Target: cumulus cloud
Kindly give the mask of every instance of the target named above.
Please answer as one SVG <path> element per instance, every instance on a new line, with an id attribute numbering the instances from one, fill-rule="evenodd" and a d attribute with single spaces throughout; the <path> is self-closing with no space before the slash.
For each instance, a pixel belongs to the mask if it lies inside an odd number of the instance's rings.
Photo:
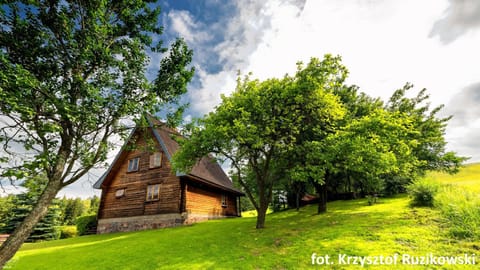
<path id="1" fill-rule="evenodd" d="M 443 18 L 440 19 L 435 22 L 430 33 L 430 37 L 438 36 L 443 44 L 447 44 L 452 42 L 459 37 L 476 28 L 480 27 L 480 1 L 476 0 L 449 0 L 449 7 L 445 10 Z"/>
<path id="2" fill-rule="evenodd" d="M 190 47 L 194 50 L 194 63 L 196 70 L 196 77 L 191 85 L 188 98 L 191 104 L 189 115 L 202 115 L 212 110 L 220 101 L 220 95 L 229 93 L 234 90 L 236 78 L 238 71 L 249 72 L 252 60 L 251 56 L 265 40 L 265 35 L 273 29 L 272 22 L 277 15 L 278 7 L 281 6 L 285 9 L 293 10 L 295 17 L 300 14 L 305 4 L 305 0 L 267 1 L 247 1 L 235 0 L 232 6 L 236 11 L 229 17 L 219 17 L 217 21 L 207 25 L 200 21 L 196 21 L 191 13 L 185 10 L 179 11 L 174 10 L 170 11 L 168 16 L 170 23 L 169 31 L 178 33 L 185 38 Z M 212 5 L 220 5 L 215 2 L 208 3 Z"/>
<path id="3" fill-rule="evenodd" d="M 451 115 L 453 115 L 453 119 L 450 121 L 452 126 L 465 126 L 473 123 L 476 121 L 480 120 L 480 81 L 467 87 L 452 97 L 451 101 L 447 104 L 446 108 L 446 112 Z"/>
<path id="4" fill-rule="evenodd" d="M 467 86 L 454 96 L 446 106 L 444 110 L 446 115 L 452 115 L 453 117 L 449 122 L 446 132 L 446 138 L 449 143 L 448 148 L 466 156 L 471 157 L 471 161 L 480 161 L 480 152 L 477 150 L 480 149 L 480 142 L 479 138 L 480 130 L 480 82 Z"/>
<path id="5" fill-rule="evenodd" d="M 458 35 L 456 43 L 446 47 L 428 37 L 429 33 L 442 37 L 449 33 L 450 21 L 470 29 L 475 28 L 477 19 L 470 16 L 462 17 L 467 11 L 458 12 L 458 2 L 452 0 L 449 7 L 447 1 L 429 0 L 420 1 L 414 0 L 397 1 L 361 0 L 356 1 L 342 0 L 335 1 L 319 0 L 312 1 L 284 0 L 247 1 L 231 0 L 228 5 L 232 12 L 205 23 L 205 19 L 199 19 L 198 14 L 179 12 L 171 14 L 183 15 L 170 18 L 182 19 L 183 25 L 175 27 L 190 36 L 199 33 L 199 38 L 190 37 L 195 54 L 196 80 L 190 85 L 188 98 L 192 106 L 186 115 L 197 117 L 209 112 L 220 102 L 220 94 L 228 94 L 235 89 L 235 79 L 238 71 L 244 73 L 253 72 L 253 76 L 260 79 L 282 76 L 286 73 L 294 74 L 297 60 L 308 62 L 310 57 L 321 57 L 326 53 L 339 54 L 350 71 L 349 83 L 356 84 L 369 95 L 387 99 L 395 89 L 402 87 L 407 82 L 413 82 L 417 88 L 427 88 L 431 96 L 432 105 L 447 104 L 446 108 L 455 115 L 447 131 L 448 146 L 464 155 L 471 155 L 476 146 L 473 137 L 478 130 L 472 124 L 479 110 L 464 111 L 460 109 L 475 106 L 469 103 L 475 90 L 465 90 L 465 85 L 474 85 L 480 75 L 477 65 L 480 60 L 480 54 L 475 53 L 480 42 L 480 35 Z M 210 35 L 210 39 L 200 38 L 205 32 Z M 217 1 L 207 1 L 209 5 L 218 5 Z M 450 101 L 453 96 L 458 96 L 456 101 Z M 475 11 L 475 2 L 470 8 Z M 462 7 L 469 6 L 466 1 Z M 445 10 L 444 18 L 439 20 Z M 462 107 L 461 103 L 470 105 Z"/>
<path id="6" fill-rule="evenodd" d="M 205 25 L 199 22 L 194 21 L 194 19 L 188 11 L 182 10 L 172 10 L 168 13 L 168 17 L 171 23 L 170 30 L 178 34 L 182 37 L 189 43 L 201 43 L 209 40 L 213 37 L 205 30 Z"/>

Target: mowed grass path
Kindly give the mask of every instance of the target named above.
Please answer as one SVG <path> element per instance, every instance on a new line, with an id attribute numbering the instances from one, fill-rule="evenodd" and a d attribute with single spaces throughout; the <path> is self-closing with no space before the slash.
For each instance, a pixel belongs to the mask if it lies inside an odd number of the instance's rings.
<path id="1" fill-rule="evenodd" d="M 365 199 L 332 202 L 328 204 L 328 214 L 315 215 L 316 206 L 306 206 L 299 211 L 291 210 L 268 215 L 265 229 L 256 231 L 254 217 L 210 221 L 189 226 L 139 232 L 87 236 L 70 239 L 31 244 L 25 244 L 6 269 L 362 269 L 358 265 L 340 265 L 337 260 L 339 253 L 351 256 L 391 256 L 395 254 L 426 255 L 432 253 L 437 256 L 459 256 L 465 254 L 476 254 L 477 266 L 421 266 L 413 267 L 409 265 L 384 266 L 372 265 L 364 267 L 370 269 L 475 269 L 480 265 L 480 243 L 454 240 L 447 237 L 441 221 L 436 211 L 428 208 L 409 208 L 407 196 L 400 196 L 393 198 L 382 198 L 377 205 L 369 206 Z M 312 265 L 311 258 L 313 252 L 319 255 L 328 255 L 333 258 L 334 265 Z M 480 187 L 480 181 L 472 181 L 467 186 Z"/>

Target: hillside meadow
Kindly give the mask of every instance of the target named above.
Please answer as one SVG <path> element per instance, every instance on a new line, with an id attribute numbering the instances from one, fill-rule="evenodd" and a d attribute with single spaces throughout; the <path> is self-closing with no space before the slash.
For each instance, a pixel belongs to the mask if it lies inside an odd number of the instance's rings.
<path id="1" fill-rule="evenodd" d="M 5 269 L 363 269 L 477 269 L 480 262 L 480 242 L 472 240 L 461 240 L 451 237 L 448 233 L 448 225 L 436 209 L 428 208 L 410 208 L 408 195 L 402 195 L 391 198 L 381 198 L 377 204 L 370 206 L 365 198 L 351 201 L 336 201 L 328 204 L 328 214 L 316 215 L 316 206 L 306 206 L 299 211 L 291 210 L 269 214 L 267 218 L 266 228 L 262 230 L 255 230 L 255 217 L 248 217 L 210 221 L 189 226 L 139 232 L 84 236 L 75 238 L 23 245 L 12 261 L 7 265 Z M 473 164 L 462 169 L 460 173 L 454 176 L 432 172 L 431 177 L 442 183 L 455 185 L 480 193 L 480 164 Z M 475 260 L 476 265 L 419 265 L 415 266 L 402 263 L 402 256 L 431 256 L 461 257 Z M 371 262 L 362 266 L 360 260 L 354 260 L 355 256 L 371 258 Z M 398 259 L 394 265 L 381 265 L 392 261 L 396 255 Z M 312 263 L 324 263 L 328 254 L 330 265 Z M 349 255 L 352 259 L 347 261 Z"/>

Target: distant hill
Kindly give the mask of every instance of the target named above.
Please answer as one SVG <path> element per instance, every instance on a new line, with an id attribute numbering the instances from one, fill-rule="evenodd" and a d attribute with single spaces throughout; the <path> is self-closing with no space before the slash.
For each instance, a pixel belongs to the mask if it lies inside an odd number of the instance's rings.
<path id="1" fill-rule="evenodd" d="M 471 191 L 480 192 L 480 163 L 472 163 L 466 165 L 462 168 L 461 168 L 459 173 L 452 175 L 447 173 L 435 172 L 431 172 L 427 175 L 438 181 L 445 184 L 453 184 L 466 187 Z"/>

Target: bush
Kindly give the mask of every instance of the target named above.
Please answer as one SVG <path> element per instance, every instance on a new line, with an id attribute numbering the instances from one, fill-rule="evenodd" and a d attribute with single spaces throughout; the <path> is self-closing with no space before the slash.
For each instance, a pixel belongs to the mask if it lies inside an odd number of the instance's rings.
<path id="1" fill-rule="evenodd" d="M 445 218 L 449 228 L 449 232 L 453 237 L 462 239 L 469 238 L 477 240 L 480 239 L 480 196 L 462 188 L 453 186 L 443 187 L 435 198 L 435 205 L 439 210 L 442 216 Z"/>
<path id="2" fill-rule="evenodd" d="M 78 218 L 77 217 L 76 223 L 78 235 L 83 235 L 95 233 L 94 231 L 96 227 L 97 223 L 96 215 L 89 215 L 85 216 L 82 216 Z"/>
<path id="3" fill-rule="evenodd" d="M 72 238 L 77 236 L 77 227 L 75 226 L 59 226 L 60 234 L 60 239 Z"/>
<path id="4" fill-rule="evenodd" d="M 428 179 L 421 179 L 416 181 L 415 181 L 407 187 L 407 191 L 412 199 L 410 203 L 411 206 L 417 206 L 434 207 L 434 199 L 437 192 L 440 186 L 439 184 Z"/>
<path id="5" fill-rule="evenodd" d="M 386 196 L 390 196 L 401 193 L 406 193 L 406 188 L 411 181 L 410 179 L 398 176 L 389 176 L 384 179 L 384 188 L 383 192 Z"/>

